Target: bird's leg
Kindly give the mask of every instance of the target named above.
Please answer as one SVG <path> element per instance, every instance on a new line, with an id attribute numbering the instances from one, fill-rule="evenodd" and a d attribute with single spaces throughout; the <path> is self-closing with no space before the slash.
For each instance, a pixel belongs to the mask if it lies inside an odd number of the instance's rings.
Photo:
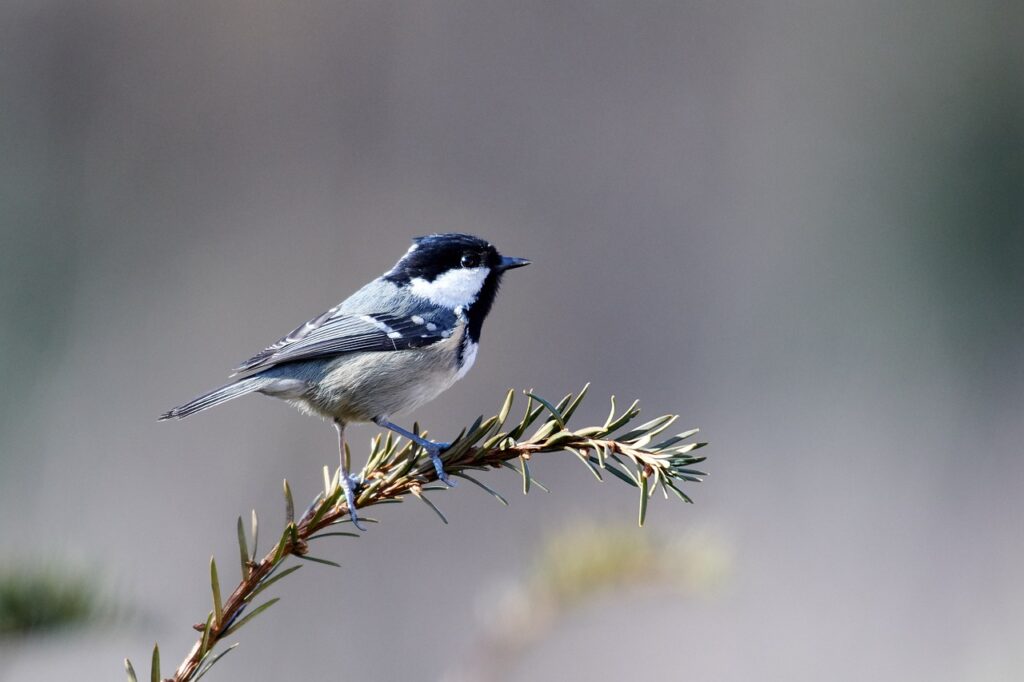
<path id="1" fill-rule="evenodd" d="M 444 469 L 440 454 L 445 450 L 450 447 L 450 443 L 434 442 L 421 437 L 390 422 L 385 417 L 378 417 L 373 420 L 378 426 L 392 431 L 423 447 L 430 457 L 436 471 L 438 479 L 450 487 L 456 487 L 455 482 L 449 479 Z"/>
<path id="2" fill-rule="evenodd" d="M 355 493 L 362 483 L 360 478 L 349 473 L 349 467 L 346 455 L 344 434 L 345 424 L 336 418 L 333 422 L 338 434 L 340 457 L 340 466 L 341 470 L 340 481 L 345 497 L 350 519 L 355 527 L 363 532 L 367 530 L 359 521 L 355 504 Z"/>

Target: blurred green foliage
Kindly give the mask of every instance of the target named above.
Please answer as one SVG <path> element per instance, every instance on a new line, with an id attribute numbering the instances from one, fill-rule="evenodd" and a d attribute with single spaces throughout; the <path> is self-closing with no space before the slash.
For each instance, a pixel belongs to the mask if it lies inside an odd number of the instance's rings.
<path id="1" fill-rule="evenodd" d="M 105 610 L 99 587 L 93 578 L 60 569 L 43 569 L 17 568 L 8 570 L 0 570 L 0 639 L 39 634 L 91 624 L 99 620 Z"/>

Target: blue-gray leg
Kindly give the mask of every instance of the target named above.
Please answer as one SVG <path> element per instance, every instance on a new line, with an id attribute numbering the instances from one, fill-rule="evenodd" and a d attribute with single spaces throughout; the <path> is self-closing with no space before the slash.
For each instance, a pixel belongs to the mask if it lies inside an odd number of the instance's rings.
<path id="1" fill-rule="evenodd" d="M 455 487 L 456 483 L 448 478 L 439 454 L 449 447 L 451 443 L 434 442 L 421 437 L 394 424 L 382 417 L 374 418 L 374 423 L 381 427 L 392 431 L 423 447 L 430 457 L 436 471 L 438 479 L 450 487 Z"/>
<path id="2" fill-rule="evenodd" d="M 338 434 L 339 444 L 341 474 L 339 478 L 345 497 L 350 519 L 355 527 L 363 532 L 367 530 L 359 521 L 355 504 L 355 493 L 362 482 L 359 477 L 350 474 L 345 456 L 344 423 L 338 420 L 333 421 Z"/>

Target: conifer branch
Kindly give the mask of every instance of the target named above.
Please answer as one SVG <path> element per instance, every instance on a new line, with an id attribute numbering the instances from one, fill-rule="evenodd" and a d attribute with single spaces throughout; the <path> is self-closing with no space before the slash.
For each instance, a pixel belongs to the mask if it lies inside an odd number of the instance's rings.
<path id="1" fill-rule="evenodd" d="M 706 474 L 691 467 L 706 459 L 693 453 L 706 443 L 690 442 L 697 428 L 651 443 L 677 419 L 676 415 L 664 415 L 615 436 L 640 414 L 636 402 L 619 414 L 613 396 L 610 414 L 603 424 L 571 431 L 567 425 L 588 390 L 586 385 L 577 395 L 569 394 L 555 405 L 529 392 L 524 417 L 506 430 L 515 392 L 510 390 L 498 414 L 485 420 L 481 415 L 442 455 L 446 471 L 483 489 L 505 504 L 506 500 L 469 472 L 511 468 L 522 478 L 524 494 L 539 484 L 532 478 L 529 463 L 536 455 L 569 451 L 601 482 L 607 473 L 638 489 L 640 497 L 638 519 L 643 526 L 649 498 L 660 488 L 666 499 L 670 493 L 689 503 L 693 501 L 679 487 L 685 482 L 699 482 Z M 200 636 L 171 678 L 161 677 L 159 647 L 153 647 L 150 682 L 197 682 L 237 643 L 215 653 L 216 646 L 279 601 L 275 597 L 256 605 L 257 597 L 274 583 L 297 571 L 302 564 L 281 568 L 288 557 L 336 566 L 332 561 L 310 555 L 310 543 L 331 536 L 359 536 L 343 526 L 351 522 L 340 481 L 340 468 L 324 468 L 324 488 L 297 520 L 290 485 L 284 481 L 286 526 L 271 548 L 258 560 L 258 522 L 254 511 L 248 537 L 241 517 L 237 523 L 241 579 L 228 596 L 223 599 L 216 561 L 211 558 L 211 609 L 203 620 L 194 625 Z M 360 509 L 382 504 L 403 502 L 410 495 L 423 501 L 447 524 L 447 520 L 426 493 L 442 490 L 433 466 L 423 448 L 388 435 L 374 437 L 355 505 Z M 124 660 L 129 682 L 137 682 L 137 675 L 128 659 Z M 523 435 L 539 421 L 539 425 L 529 437 Z"/>

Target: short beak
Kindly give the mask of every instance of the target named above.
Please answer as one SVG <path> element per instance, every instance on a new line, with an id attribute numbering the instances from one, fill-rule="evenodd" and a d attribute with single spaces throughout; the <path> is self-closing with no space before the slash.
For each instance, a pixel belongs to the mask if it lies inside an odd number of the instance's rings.
<path id="1" fill-rule="evenodd" d="M 498 270 L 502 271 L 522 267 L 530 264 L 529 260 L 522 258 L 506 257 L 502 257 Z"/>

